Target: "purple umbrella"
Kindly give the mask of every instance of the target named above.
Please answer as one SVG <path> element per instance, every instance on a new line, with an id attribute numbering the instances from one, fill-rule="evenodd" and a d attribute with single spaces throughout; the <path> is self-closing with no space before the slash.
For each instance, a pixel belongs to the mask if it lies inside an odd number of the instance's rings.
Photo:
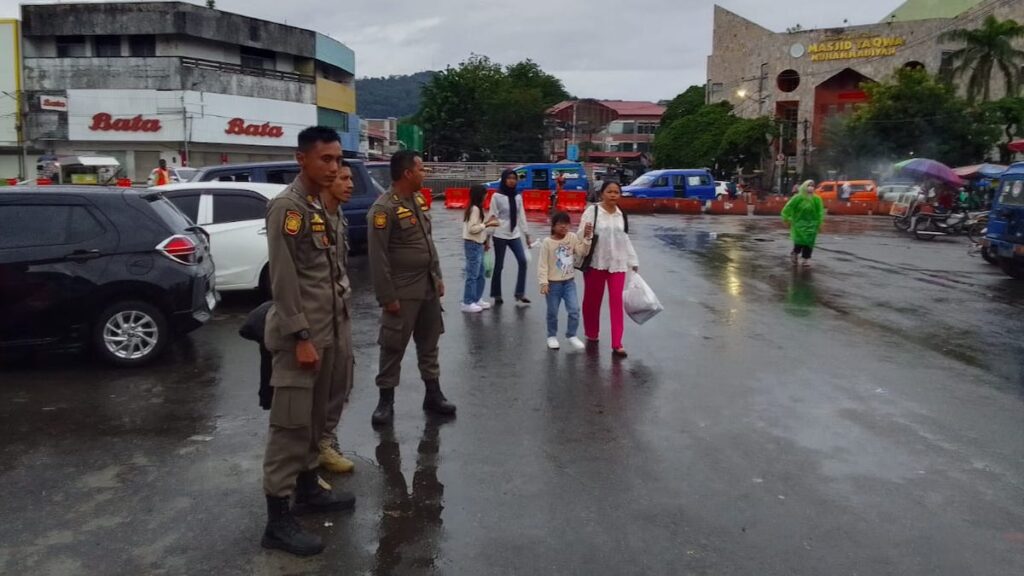
<path id="1" fill-rule="evenodd" d="M 964 182 L 951 168 L 939 162 L 930 159 L 922 158 L 915 158 L 899 162 L 894 165 L 897 170 L 901 173 L 923 179 L 931 179 L 940 181 L 955 186 L 962 186 Z"/>

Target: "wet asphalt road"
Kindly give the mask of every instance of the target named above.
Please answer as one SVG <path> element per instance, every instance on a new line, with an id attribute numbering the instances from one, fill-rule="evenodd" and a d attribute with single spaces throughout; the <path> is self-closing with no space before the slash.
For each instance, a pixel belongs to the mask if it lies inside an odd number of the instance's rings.
<path id="1" fill-rule="evenodd" d="M 529 310 L 508 306 L 470 318 L 458 312 L 462 263 L 458 213 L 437 211 L 434 229 L 449 285 L 442 352 L 443 386 L 460 411 L 454 423 L 425 419 L 413 354 L 408 354 L 393 433 L 377 434 L 368 422 L 375 403 L 376 315 L 363 257 L 354 258 L 356 387 L 340 429 L 341 446 L 358 461 L 355 475 L 330 478 L 359 497 L 355 512 L 302 519 L 328 542 L 323 555 L 302 560 L 258 546 L 265 515 L 260 478 L 267 415 L 257 407 L 258 352 L 236 332 L 254 297 L 230 295 L 212 323 L 184 340 L 153 368 L 114 371 L 72 355 L 4 368 L 0 375 L 0 574 L 550 574 L 1007 575 L 1024 573 L 1024 287 L 967 253 L 966 240 L 917 241 L 897 234 L 885 219 L 829 219 L 810 271 L 791 269 L 786 232 L 774 218 L 633 216 L 631 225 L 643 272 L 667 310 L 641 328 L 627 321 L 628 360 L 612 361 L 605 333 L 599 350 L 582 353 L 545 350 L 543 318 L 531 265 Z M 505 272 L 506 296 L 511 292 L 514 264 Z"/>

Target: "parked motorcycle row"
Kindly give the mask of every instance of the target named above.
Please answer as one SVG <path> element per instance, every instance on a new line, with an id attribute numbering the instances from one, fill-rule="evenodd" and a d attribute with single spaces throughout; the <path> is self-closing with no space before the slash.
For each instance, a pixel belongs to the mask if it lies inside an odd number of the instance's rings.
<path id="1" fill-rule="evenodd" d="M 966 235 L 973 245 L 980 246 L 987 232 L 989 210 L 970 211 L 962 204 L 954 204 L 953 209 L 945 210 L 930 203 L 923 191 L 915 190 L 904 193 L 894 204 L 890 212 L 894 225 L 898 230 L 912 234 L 917 240 L 930 241 L 943 236 L 955 236 Z M 991 263 L 996 263 L 983 247 L 980 254 Z"/>

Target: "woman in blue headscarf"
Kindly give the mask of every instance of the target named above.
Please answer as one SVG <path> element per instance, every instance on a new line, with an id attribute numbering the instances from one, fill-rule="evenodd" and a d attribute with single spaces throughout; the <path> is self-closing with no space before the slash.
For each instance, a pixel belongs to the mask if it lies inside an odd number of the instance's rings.
<path id="1" fill-rule="evenodd" d="M 491 295 L 496 305 L 502 304 L 501 277 L 506 249 L 511 250 L 518 263 L 518 272 L 515 293 L 517 304 L 526 305 L 531 302 L 525 296 L 527 269 L 526 248 L 523 244 L 524 236 L 527 246 L 530 240 L 522 197 L 517 190 L 518 178 L 515 170 L 507 169 L 502 172 L 498 192 L 493 195 L 488 211 L 487 219 L 494 215 L 498 221 L 498 226 L 490 229 L 493 236 L 495 261 L 491 281 Z"/>

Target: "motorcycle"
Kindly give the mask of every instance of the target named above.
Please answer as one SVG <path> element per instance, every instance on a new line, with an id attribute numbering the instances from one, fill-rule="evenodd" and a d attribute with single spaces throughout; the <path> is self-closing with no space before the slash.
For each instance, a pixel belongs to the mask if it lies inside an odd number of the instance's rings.
<path id="1" fill-rule="evenodd" d="M 987 226 L 988 212 L 981 211 L 969 212 L 962 206 L 958 206 L 949 212 L 921 212 L 912 217 L 912 229 L 916 238 L 920 240 L 932 240 L 939 236 L 966 234 L 970 236 L 983 236 L 982 230 Z"/>
<path id="2" fill-rule="evenodd" d="M 916 188 L 909 191 L 901 193 L 893 204 L 890 210 L 894 226 L 899 230 L 905 232 L 910 230 L 916 216 L 920 211 L 926 200 L 925 193 Z"/>

